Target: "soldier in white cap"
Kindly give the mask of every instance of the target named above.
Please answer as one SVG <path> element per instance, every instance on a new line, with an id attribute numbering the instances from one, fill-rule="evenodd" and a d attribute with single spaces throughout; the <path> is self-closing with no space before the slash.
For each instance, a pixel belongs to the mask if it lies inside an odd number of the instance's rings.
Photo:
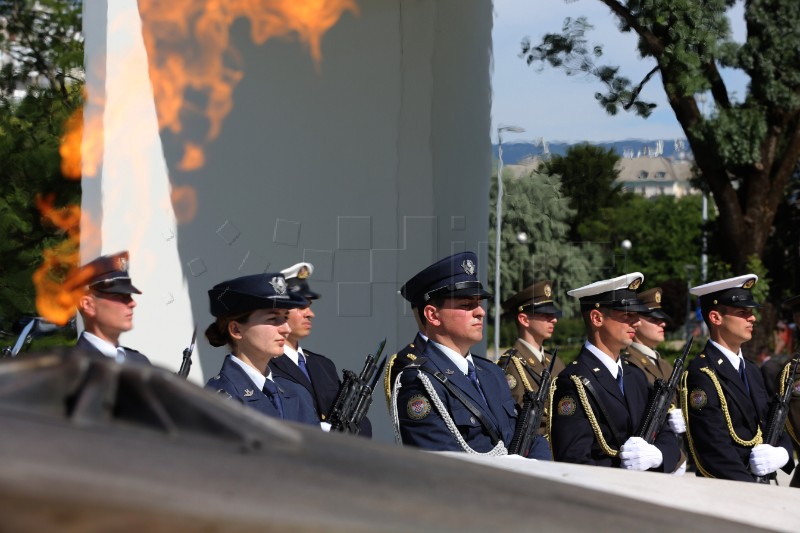
<path id="1" fill-rule="evenodd" d="M 789 474 L 793 468 L 791 441 L 784 432 L 777 447 L 762 443 L 769 406 L 769 400 L 759 368 L 742 357 L 741 345 L 751 339 L 755 320 L 754 309 L 761 306 L 753 298 L 751 290 L 759 278 L 754 273 L 693 287 L 690 292 L 698 297 L 703 318 L 709 329 L 710 338 L 702 353 L 691 362 L 682 379 L 682 404 L 687 425 L 687 434 L 699 476 L 754 482 L 754 476 L 769 476 L 781 468 Z"/>
<path id="2" fill-rule="evenodd" d="M 550 405 L 550 429 L 552 450 L 556 461 L 664 472 L 675 472 L 679 466 L 680 450 L 675 435 L 666 422 L 653 444 L 648 444 L 644 439 L 632 436 L 641 424 L 646 411 L 649 389 L 644 372 L 619 358 L 621 351 L 632 343 L 640 322 L 639 313 L 650 311 L 637 297 L 636 292 L 643 281 L 643 275 L 637 272 L 598 282 L 572 290 L 568 294 L 579 299 L 587 334 L 587 340 L 576 360 L 557 377 Z"/>
<path id="3" fill-rule="evenodd" d="M 327 428 L 329 412 L 336 398 L 341 384 L 336 364 L 328 357 L 301 347 L 300 342 L 305 340 L 311 332 L 312 322 L 316 315 L 311 307 L 313 301 L 319 299 L 320 295 L 310 289 L 308 280 L 313 272 L 313 264 L 306 262 L 301 262 L 281 271 L 286 280 L 288 292 L 306 299 L 307 305 L 290 310 L 288 323 L 292 331 L 288 336 L 284 348 L 284 355 L 270 360 L 270 369 L 278 376 L 292 381 L 306 389 L 312 395 L 323 428 Z M 366 417 L 362 422 L 359 435 L 371 438 L 372 430 L 370 420 Z"/>

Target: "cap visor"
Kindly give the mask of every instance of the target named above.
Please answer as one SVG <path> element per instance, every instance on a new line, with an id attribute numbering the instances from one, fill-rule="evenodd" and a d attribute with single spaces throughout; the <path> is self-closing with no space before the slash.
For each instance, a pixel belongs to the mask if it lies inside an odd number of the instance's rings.
<path id="1" fill-rule="evenodd" d="M 656 309 L 646 313 L 641 313 L 644 315 L 649 317 L 663 320 L 671 322 L 672 318 L 660 309 Z"/>
<path id="2" fill-rule="evenodd" d="M 475 297 L 479 297 L 482 299 L 487 299 L 492 297 L 492 294 L 482 289 L 478 288 L 468 288 L 454 291 L 448 294 L 443 294 L 444 297 L 449 298 Z"/>
<path id="3" fill-rule="evenodd" d="M 130 283 L 116 283 L 110 286 L 99 288 L 92 288 L 90 289 L 96 292 L 116 294 L 141 294 L 143 293 Z"/>
<path id="4" fill-rule="evenodd" d="M 546 303 L 538 306 L 534 305 L 532 309 L 533 313 L 542 314 L 551 314 L 555 315 L 559 318 L 563 315 L 562 311 L 550 303 Z"/>

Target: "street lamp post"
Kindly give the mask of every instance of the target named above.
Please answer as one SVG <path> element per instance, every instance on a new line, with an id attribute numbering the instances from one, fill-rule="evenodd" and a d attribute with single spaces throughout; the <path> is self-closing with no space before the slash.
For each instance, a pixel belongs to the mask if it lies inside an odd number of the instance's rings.
<path id="1" fill-rule="evenodd" d="M 498 138 L 498 163 L 497 186 L 496 209 L 495 277 L 494 293 L 494 350 L 495 358 L 499 358 L 500 328 L 500 302 L 501 298 L 500 281 L 500 255 L 502 220 L 502 202 L 503 194 L 502 173 L 503 167 L 502 144 L 502 133 L 505 131 L 516 133 L 521 133 L 526 131 L 518 126 L 502 125 L 497 128 Z"/>
<path id="2" fill-rule="evenodd" d="M 620 247 L 623 249 L 624 255 L 624 273 L 627 274 L 627 257 L 628 253 L 632 247 L 632 244 L 630 240 L 626 239 L 620 243 Z"/>

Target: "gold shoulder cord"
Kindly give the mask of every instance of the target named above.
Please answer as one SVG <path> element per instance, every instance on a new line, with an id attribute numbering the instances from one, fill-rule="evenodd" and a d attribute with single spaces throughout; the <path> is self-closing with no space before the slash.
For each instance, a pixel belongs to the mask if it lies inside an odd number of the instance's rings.
<path id="1" fill-rule="evenodd" d="M 715 388 L 719 399 L 721 408 L 731 437 L 734 442 L 745 447 L 751 447 L 763 443 L 761 428 L 758 426 L 756 434 L 751 440 L 747 441 L 738 436 L 734 430 L 726 399 L 720 384 L 714 372 L 706 366 L 699 370 L 708 376 Z M 691 434 L 689 421 L 688 408 L 688 398 L 687 381 L 688 371 L 685 371 L 682 378 L 682 408 L 687 428 L 687 436 L 691 451 L 698 469 L 704 477 L 715 477 L 704 469 L 698 459 Z"/>
<path id="2" fill-rule="evenodd" d="M 517 370 L 524 387 L 526 391 L 531 391 L 533 390 L 526 376 L 525 368 L 523 368 L 519 358 L 515 356 L 511 356 L 512 361 L 514 365 Z"/>
<path id="3" fill-rule="evenodd" d="M 573 375 L 569 377 L 575 385 L 580 400 L 595 435 L 597 441 L 603 451 L 611 457 L 617 457 L 619 451 L 611 448 L 606 441 L 603 435 L 593 411 L 591 408 L 582 383 L 578 376 Z"/>
<path id="4" fill-rule="evenodd" d="M 715 374 L 711 369 L 705 367 L 700 370 L 709 376 L 716 389 L 720 402 L 724 417 L 728 426 L 728 429 L 732 439 L 739 445 L 747 447 L 751 447 L 763 443 L 761 428 L 758 426 L 756 434 L 751 440 L 747 441 L 743 440 L 735 433 L 729 412 L 728 406 L 720 384 Z"/>
<path id="5" fill-rule="evenodd" d="M 552 426 L 553 407 L 553 403 L 554 397 L 556 390 L 556 377 L 553 377 L 551 383 L 546 411 L 545 410 L 546 419 L 545 436 L 548 441 L 552 444 L 551 430 Z"/>
<path id="6" fill-rule="evenodd" d="M 396 352 L 389 358 L 387 362 L 386 367 L 384 378 L 384 386 L 387 403 L 387 406 L 391 413 L 391 401 L 392 389 L 393 385 L 390 381 L 391 371 L 393 364 L 397 356 Z"/>
<path id="7" fill-rule="evenodd" d="M 694 460 L 696 468 L 704 477 L 713 478 L 715 477 L 706 470 L 703 467 L 696 453 L 693 440 L 690 429 L 688 409 L 688 396 L 687 383 L 688 371 L 684 371 L 682 375 L 680 391 L 681 395 L 681 407 L 686 427 L 686 433 L 689 446 L 689 450 Z"/>
<path id="8" fill-rule="evenodd" d="M 785 385 L 786 379 L 788 376 L 792 362 L 791 359 L 784 368 L 781 374 L 780 379 L 780 389 L 779 393 L 782 397 L 785 392 Z M 794 430 L 792 426 L 791 422 L 787 416 L 785 427 L 787 432 L 791 437 L 796 444 L 800 445 L 800 440 Z"/>

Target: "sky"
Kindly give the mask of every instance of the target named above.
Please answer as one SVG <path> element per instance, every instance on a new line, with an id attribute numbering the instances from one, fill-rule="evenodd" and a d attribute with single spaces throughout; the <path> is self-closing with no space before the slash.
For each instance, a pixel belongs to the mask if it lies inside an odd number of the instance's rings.
<path id="1" fill-rule="evenodd" d="M 492 142 L 497 143 L 497 128 L 500 124 L 524 127 L 525 133 L 503 133 L 503 142 L 529 141 L 541 138 L 548 142 L 597 142 L 633 139 L 669 139 L 684 138 L 684 134 L 667 103 L 659 77 L 652 78 L 640 96 L 659 105 L 647 120 L 628 112 L 621 112 L 614 116 L 608 115 L 595 100 L 594 94 L 604 88 L 596 80 L 576 76 L 568 77 L 560 70 L 549 68 L 539 71 L 537 67 L 527 65 L 520 55 L 522 39 L 527 36 L 536 44 L 545 33 L 559 32 L 566 17 L 586 16 L 594 28 L 587 36 L 589 44 L 604 44 L 604 53 L 600 63 L 621 65 L 620 73 L 636 83 L 654 66 L 653 60 L 641 61 L 636 50 L 636 35 L 620 33 L 608 8 L 597 0 L 494 0 L 493 65 Z M 734 82 L 731 86 L 743 95 L 746 80 L 740 75 L 732 75 L 726 79 Z M 734 37 L 744 35 L 744 23 L 734 20 Z M 736 6 L 736 13 L 741 21 L 741 6 Z"/>

